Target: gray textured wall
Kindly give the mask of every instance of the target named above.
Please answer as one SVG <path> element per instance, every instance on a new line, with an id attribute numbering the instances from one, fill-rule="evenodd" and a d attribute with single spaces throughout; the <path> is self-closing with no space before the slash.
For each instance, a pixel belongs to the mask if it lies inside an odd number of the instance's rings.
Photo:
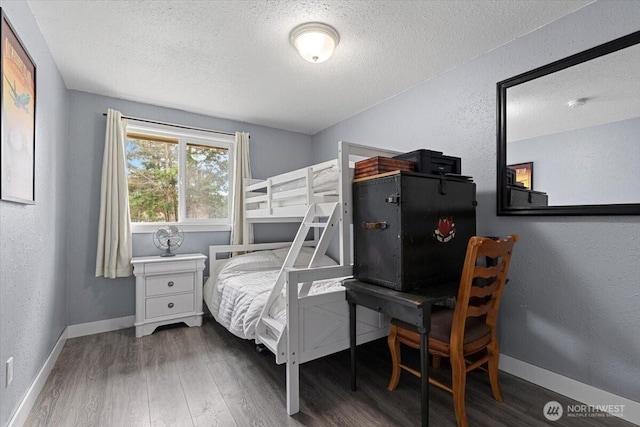
<path id="1" fill-rule="evenodd" d="M 508 143 L 507 156 L 507 164 L 534 162 L 533 174 L 534 190 L 548 192 L 550 205 L 597 204 L 640 203 L 640 181 L 637 177 L 640 163 L 640 117 L 637 118 L 527 139 Z M 640 100 L 637 107 L 640 115 Z"/>
<path id="2" fill-rule="evenodd" d="M 640 396 L 640 374 L 638 370 L 638 351 L 640 344 L 640 217 L 496 217 L 496 83 L 510 77 L 640 29 L 640 1 L 599 1 L 462 65 L 313 136 L 315 162 L 335 156 L 337 140 L 342 140 L 407 151 L 419 148 L 431 148 L 462 158 L 463 173 L 474 177 L 478 191 L 478 233 L 486 235 L 520 234 L 522 240 L 517 245 L 501 310 L 500 331 L 502 350 L 504 354 L 636 401 Z"/>
<path id="3" fill-rule="evenodd" d="M 131 315 L 135 314 L 135 287 L 133 278 L 109 279 L 95 277 L 95 258 L 99 209 L 100 184 L 106 119 L 103 115 L 109 107 L 120 111 L 125 115 L 196 127 L 232 132 L 239 130 L 249 132 L 251 136 L 250 151 L 253 178 L 261 178 L 309 165 L 312 158 L 311 137 L 307 135 L 189 113 L 182 111 L 75 91 L 69 91 L 69 165 L 69 203 L 67 219 L 68 231 L 68 250 L 67 324 L 71 325 Z M 199 252 L 208 255 L 208 244 L 229 244 L 229 232 L 213 232 L 209 233 L 188 233 L 178 253 Z M 275 241 L 294 235 L 296 229 L 285 225 L 262 227 L 256 231 L 256 241 Z M 158 254 L 149 234 L 135 234 L 133 241 L 134 257 Z"/>
<path id="4" fill-rule="evenodd" d="M 61 77 L 26 2 L 12 2 L 2 1 L 0 5 L 36 64 L 36 86 L 35 205 L 24 205 L 0 201 L 0 367 L 0 425 L 6 425 L 38 373 L 66 325 L 66 273 L 65 269 L 67 196 L 67 92 Z M 14 356 L 14 378 L 12 384 L 5 388 L 5 360 Z"/>

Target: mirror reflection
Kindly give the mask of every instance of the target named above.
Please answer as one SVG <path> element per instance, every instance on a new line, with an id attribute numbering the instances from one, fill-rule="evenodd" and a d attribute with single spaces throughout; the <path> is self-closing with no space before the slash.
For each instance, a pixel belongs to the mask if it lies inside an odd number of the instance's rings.
<path id="1" fill-rule="evenodd" d="M 524 208 L 535 211 L 566 207 L 574 208 L 586 205 L 622 205 L 637 204 L 636 211 L 640 211 L 640 43 L 639 31 L 629 47 L 592 56 L 589 60 L 577 59 L 570 65 L 549 64 L 552 73 L 543 67 L 499 84 L 499 99 L 503 123 L 499 123 L 499 155 L 502 167 L 501 178 L 504 184 L 497 190 L 503 196 L 497 213 Z M 595 211 L 584 212 L 575 209 L 564 213 L 599 213 Z"/>

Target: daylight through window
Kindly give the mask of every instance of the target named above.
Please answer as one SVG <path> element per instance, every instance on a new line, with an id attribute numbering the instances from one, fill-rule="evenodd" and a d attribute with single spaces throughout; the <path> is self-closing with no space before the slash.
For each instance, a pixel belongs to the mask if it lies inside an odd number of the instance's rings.
<path id="1" fill-rule="evenodd" d="M 151 125 L 130 120 L 127 126 L 127 139 L 126 150 L 130 213 L 135 232 L 140 230 L 140 224 L 156 225 L 170 223 L 201 225 L 213 225 L 230 224 L 231 169 L 233 162 L 233 137 L 201 131 L 191 131 L 163 125 Z"/>

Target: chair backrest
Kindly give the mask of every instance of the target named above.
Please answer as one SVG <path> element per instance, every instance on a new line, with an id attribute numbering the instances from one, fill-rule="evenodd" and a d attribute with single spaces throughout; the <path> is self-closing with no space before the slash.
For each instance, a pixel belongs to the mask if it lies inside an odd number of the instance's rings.
<path id="1" fill-rule="evenodd" d="M 454 312 L 451 331 L 451 345 L 457 344 L 462 345 L 464 330 L 468 317 L 482 318 L 491 331 L 492 339 L 494 338 L 499 306 L 506 281 L 514 244 L 520 239 L 516 233 L 505 238 L 498 239 L 474 236 L 469 240 Z"/>

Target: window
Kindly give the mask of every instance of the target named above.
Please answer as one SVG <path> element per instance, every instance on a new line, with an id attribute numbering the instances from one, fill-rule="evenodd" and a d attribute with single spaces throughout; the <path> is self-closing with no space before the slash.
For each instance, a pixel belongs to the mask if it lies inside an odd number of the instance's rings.
<path id="1" fill-rule="evenodd" d="M 127 140 L 126 149 L 130 212 L 133 232 L 149 232 L 164 224 L 178 224 L 187 231 L 229 229 L 231 222 L 232 175 L 234 138 L 225 135 L 129 120 L 127 126 Z"/>

